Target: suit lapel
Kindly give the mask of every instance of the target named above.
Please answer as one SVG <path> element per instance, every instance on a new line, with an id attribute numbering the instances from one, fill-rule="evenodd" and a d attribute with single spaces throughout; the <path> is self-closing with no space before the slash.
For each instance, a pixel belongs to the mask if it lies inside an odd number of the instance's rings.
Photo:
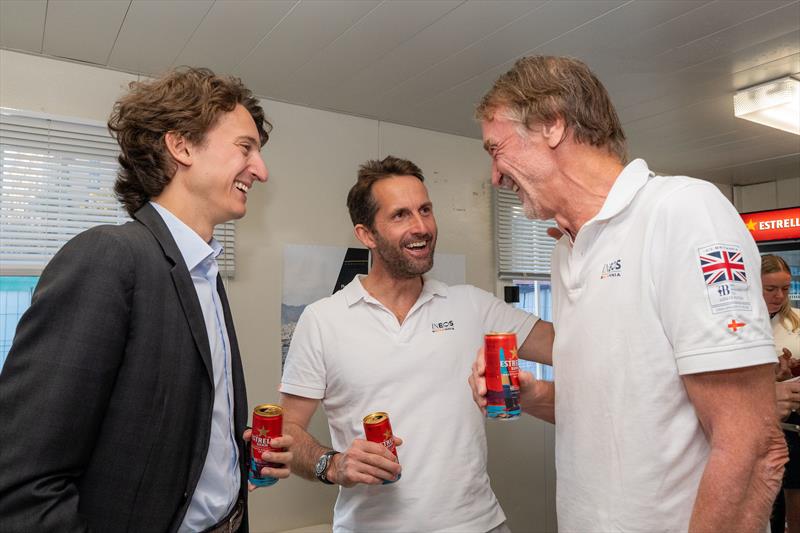
<path id="1" fill-rule="evenodd" d="M 172 264 L 171 273 L 176 290 L 196 345 L 200 354 L 210 380 L 213 385 L 213 371 L 208 336 L 202 311 L 192 280 L 182 255 L 172 236 L 163 220 L 156 210 L 148 202 L 134 214 L 134 218 L 146 226 L 151 232 L 159 243 L 165 255 Z"/>

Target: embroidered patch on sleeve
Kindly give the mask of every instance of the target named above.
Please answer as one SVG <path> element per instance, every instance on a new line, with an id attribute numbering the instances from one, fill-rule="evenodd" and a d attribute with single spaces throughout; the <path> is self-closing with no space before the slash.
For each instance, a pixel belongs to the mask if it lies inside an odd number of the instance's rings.
<path id="1" fill-rule="evenodd" d="M 751 311 L 751 304 L 748 292 L 747 274 L 740 246 L 719 243 L 699 248 L 698 252 L 699 265 L 707 293 L 712 314 L 734 311 Z"/>

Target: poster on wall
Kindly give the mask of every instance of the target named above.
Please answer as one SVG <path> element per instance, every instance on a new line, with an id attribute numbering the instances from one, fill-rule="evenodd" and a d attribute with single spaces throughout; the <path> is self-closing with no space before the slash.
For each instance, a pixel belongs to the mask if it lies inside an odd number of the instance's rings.
<path id="1" fill-rule="evenodd" d="M 281 341 L 282 369 L 294 329 L 299 318 L 306 305 L 333 294 L 345 286 L 358 274 L 366 274 L 368 270 L 368 261 L 369 253 L 368 249 L 313 245 L 286 245 L 284 249 L 283 290 L 281 308 Z"/>
<path id="2" fill-rule="evenodd" d="M 308 304 L 331 295 L 345 286 L 358 274 L 367 274 L 369 266 L 369 253 L 368 249 L 315 245 L 284 245 L 283 284 L 281 311 L 281 351 L 283 368 L 293 332 L 300 315 Z M 449 285 L 465 284 L 465 256 L 460 254 L 446 254 L 436 253 L 433 268 L 428 275 Z"/>

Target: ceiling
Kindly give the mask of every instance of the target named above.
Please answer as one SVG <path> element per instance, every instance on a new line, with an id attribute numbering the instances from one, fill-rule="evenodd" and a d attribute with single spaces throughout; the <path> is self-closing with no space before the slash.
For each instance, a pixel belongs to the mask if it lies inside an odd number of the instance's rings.
<path id="1" fill-rule="evenodd" d="M 207 66 L 220 73 L 237 75 L 261 97 L 477 138 L 481 131 L 471 116 L 475 105 L 497 76 L 510 68 L 516 58 L 530 54 L 570 55 L 586 61 L 608 87 L 629 139 L 631 156 L 645 158 L 653 169 L 666 173 L 686 174 L 722 183 L 745 184 L 800 177 L 800 137 L 734 118 L 732 100 L 735 90 L 789 74 L 800 75 L 800 1 L 742 0 L 536 0 L 530 1 L 470 0 L 0 0 L 0 47 L 150 76 L 176 65 Z"/>

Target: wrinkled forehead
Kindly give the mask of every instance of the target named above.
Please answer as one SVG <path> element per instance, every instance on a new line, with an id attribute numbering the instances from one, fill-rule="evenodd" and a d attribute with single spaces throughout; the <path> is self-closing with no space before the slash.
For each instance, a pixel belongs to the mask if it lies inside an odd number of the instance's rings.
<path id="1" fill-rule="evenodd" d="M 373 197 L 377 204 L 379 209 L 395 209 L 401 207 L 415 208 L 426 203 L 430 202 L 428 191 L 424 183 L 416 177 L 407 175 L 399 176 L 393 176 L 381 179 L 374 183 L 372 189 Z"/>

